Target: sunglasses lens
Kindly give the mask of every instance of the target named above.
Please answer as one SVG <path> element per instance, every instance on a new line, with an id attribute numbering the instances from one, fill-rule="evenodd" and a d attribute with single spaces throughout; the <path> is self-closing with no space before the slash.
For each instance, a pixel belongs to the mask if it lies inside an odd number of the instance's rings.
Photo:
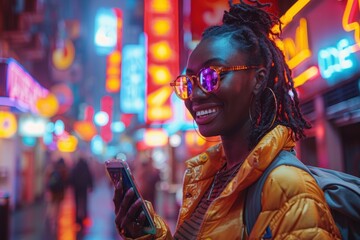
<path id="1" fill-rule="evenodd" d="M 188 99 L 190 96 L 192 92 L 192 88 L 193 88 L 191 80 L 186 76 L 180 76 L 175 80 L 174 85 L 174 89 L 177 95 L 182 99 Z"/>
<path id="2" fill-rule="evenodd" d="M 212 92 L 213 91 L 217 89 L 215 89 L 218 85 L 218 74 L 214 69 L 208 68 L 202 69 L 199 75 L 199 81 L 202 88 L 208 92 Z"/>

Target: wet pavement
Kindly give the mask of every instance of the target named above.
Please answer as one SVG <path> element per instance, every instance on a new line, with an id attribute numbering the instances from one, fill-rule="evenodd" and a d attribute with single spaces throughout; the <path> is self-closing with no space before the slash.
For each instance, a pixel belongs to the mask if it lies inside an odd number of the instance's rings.
<path id="1" fill-rule="evenodd" d="M 6 239 L 6 237 L 0 236 L 0 240 L 120 240 L 122 239 L 116 231 L 114 221 L 115 217 L 112 199 L 113 195 L 113 188 L 106 177 L 99 177 L 95 183 L 93 191 L 89 193 L 88 218 L 82 229 L 75 223 L 75 208 L 71 189 L 67 190 L 65 197 L 60 209 L 59 215 L 57 220 L 57 224 L 52 225 L 48 215 L 48 207 L 46 201 L 40 200 L 31 205 L 17 209 L 11 212 L 10 217 L 10 237 Z M 169 195 L 158 193 L 156 201 L 157 213 L 166 221 L 170 228 L 173 233 L 177 216 L 177 211 L 174 207 L 174 195 Z"/>
<path id="2" fill-rule="evenodd" d="M 75 224 L 74 217 L 75 210 L 71 190 L 67 191 L 64 201 L 61 207 L 58 219 L 58 224 L 51 226 L 49 218 L 47 216 L 47 205 L 45 201 L 39 201 L 30 206 L 20 208 L 13 211 L 10 216 L 10 236 L 9 240 L 116 240 L 121 239 L 116 232 L 114 222 L 114 217 L 112 198 L 113 191 L 111 185 L 108 184 L 107 179 L 104 178 L 97 182 L 94 189 L 89 195 L 89 216 L 82 229 Z"/>

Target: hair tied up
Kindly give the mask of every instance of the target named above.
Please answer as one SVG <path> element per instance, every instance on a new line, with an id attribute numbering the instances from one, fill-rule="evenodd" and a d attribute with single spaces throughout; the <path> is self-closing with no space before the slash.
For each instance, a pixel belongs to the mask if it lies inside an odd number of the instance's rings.
<path id="1" fill-rule="evenodd" d="M 242 25 L 246 25 L 253 29 L 257 29 L 261 32 L 266 35 L 273 34 L 271 30 L 275 24 L 280 24 L 279 18 L 267 12 L 263 9 L 271 6 L 271 3 L 262 3 L 257 0 L 247 0 L 248 4 L 244 0 L 240 0 L 239 3 L 235 3 L 234 4 L 232 0 L 228 0 L 230 8 L 229 11 L 225 11 L 223 18 L 223 24 L 230 25 L 235 25 L 239 26 Z"/>

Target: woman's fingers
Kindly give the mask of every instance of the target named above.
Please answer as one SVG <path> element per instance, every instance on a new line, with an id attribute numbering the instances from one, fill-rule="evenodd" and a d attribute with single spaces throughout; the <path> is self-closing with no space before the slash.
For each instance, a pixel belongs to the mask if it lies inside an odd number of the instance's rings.
<path id="1" fill-rule="evenodd" d="M 126 229 L 126 231 L 131 237 L 136 238 L 141 236 L 144 235 L 144 223 L 145 223 L 142 210 L 142 201 L 139 197 L 130 207 L 126 217 L 121 225 L 123 229 Z"/>
<path id="2" fill-rule="evenodd" d="M 127 210 L 126 214 L 123 215 L 127 217 L 124 218 L 121 226 L 125 227 L 132 223 L 137 221 L 138 216 L 141 210 L 141 199 L 137 199 L 135 202 L 134 201 L 130 207 L 130 205 L 126 205 L 129 206 L 125 209 Z M 129 192 L 129 196 L 130 200 L 133 199 L 134 194 L 133 192 Z M 125 203 L 125 198 L 128 196 L 125 196 L 124 201 Z M 123 209 L 123 206 L 122 207 Z"/>
<path id="3" fill-rule="evenodd" d="M 119 211 L 117 213 L 117 218 L 120 218 L 120 222 L 118 223 L 122 224 L 122 223 L 127 217 L 127 213 L 132 203 L 131 201 L 132 201 L 134 196 L 134 192 L 132 188 L 130 188 L 125 194 L 122 200 Z"/>
<path id="4" fill-rule="evenodd" d="M 145 226 L 146 218 L 146 216 L 144 212 L 142 210 L 138 218 L 138 222 L 140 226 Z"/>
<path id="5" fill-rule="evenodd" d="M 130 188 L 125 194 L 122 199 L 122 201 L 115 204 L 117 207 L 115 222 L 119 232 L 127 236 L 136 237 L 142 236 L 144 234 L 143 232 L 145 220 L 145 215 L 142 210 L 142 201 L 139 197 L 134 203 L 135 197 L 134 189 Z M 114 203 L 119 198 L 118 194 L 115 189 Z"/>
<path id="6" fill-rule="evenodd" d="M 121 202 L 122 202 L 123 194 L 123 187 L 121 182 L 119 181 L 115 186 L 115 188 L 113 200 L 115 207 L 115 213 L 117 214 L 119 210 Z"/>

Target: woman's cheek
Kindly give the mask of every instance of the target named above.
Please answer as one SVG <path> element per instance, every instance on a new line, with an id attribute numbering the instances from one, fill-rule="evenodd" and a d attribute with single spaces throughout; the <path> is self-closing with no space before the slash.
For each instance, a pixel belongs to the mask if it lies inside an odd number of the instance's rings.
<path id="1" fill-rule="evenodd" d="M 186 107 L 190 113 L 193 117 L 195 119 L 194 113 L 195 114 L 194 112 L 193 114 L 192 107 L 192 102 L 189 100 L 185 100 L 185 102 L 184 102 Z"/>

